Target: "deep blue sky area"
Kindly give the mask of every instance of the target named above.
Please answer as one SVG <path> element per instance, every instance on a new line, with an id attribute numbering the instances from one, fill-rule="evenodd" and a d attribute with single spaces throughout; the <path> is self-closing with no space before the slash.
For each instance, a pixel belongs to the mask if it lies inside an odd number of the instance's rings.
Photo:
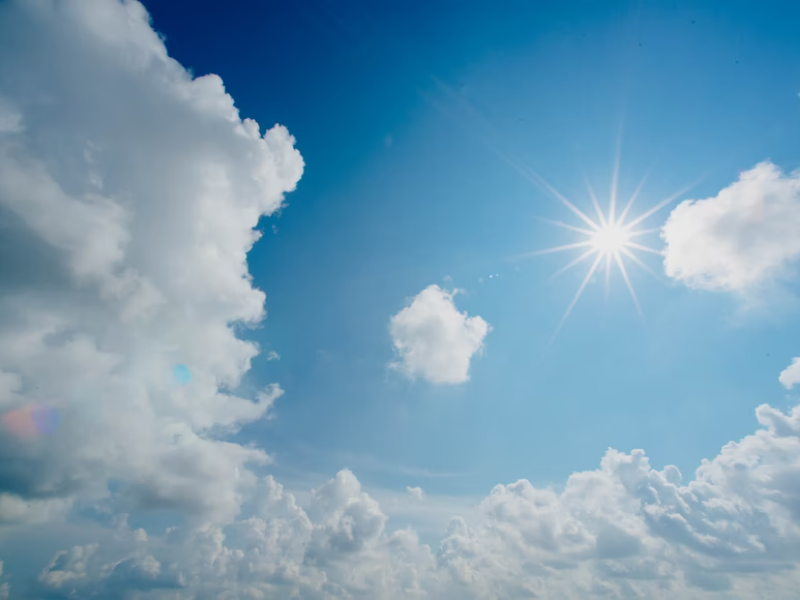
<path id="1" fill-rule="evenodd" d="M 735 297 L 684 287 L 665 278 L 659 256 L 641 255 L 659 277 L 628 267 L 644 315 L 640 318 L 618 271 L 613 271 L 607 300 L 599 272 L 554 341 L 550 338 L 587 270 L 581 266 L 550 282 L 547 278 L 575 253 L 519 258 L 519 254 L 575 241 L 575 236 L 536 217 L 579 224 L 564 206 L 520 174 L 510 162 L 535 170 L 582 209 L 591 210 L 583 174 L 607 205 L 617 144 L 621 139 L 620 198 L 627 199 L 649 169 L 651 173 L 631 213 L 636 215 L 692 183 L 696 185 L 642 224 L 659 228 L 680 199 L 713 197 L 745 170 L 768 158 L 789 172 L 800 165 L 800 36 L 800 8 L 787 3 L 570 2 L 291 2 L 150 0 L 144 2 L 171 55 L 197 75 L 218 73 L 243 116 L 254 118 L 263 129 L 281 122 L 294 135 L 307 167 L 296 191 L 288 195 L 285 211 L 262 222 L 263 237 L 248 256 L 255 284 L 266 292 L 268 317 L 262 328 L 247 334 L 263 347 L 245 386 L 279 382 L 286 392 L 276 405 L 274 420 L 249 426 L 239 435 L 256 440 L 276 457 L 275 473 L 323 472 L 326 477 L 349 465 L 364 482 L 395 489 L 418 484 L 432 493 L 485 494 L 494 484 L 526 478 L 536 483 L 562 482 L 573 471 L 596 468 L 605 450 L 644 448 L 656 467 L 674 463 L 689 478 L 703 457 L 715 456 L 723 444 L 754 431 L 754 410 L 760 403 L 787 404 L 777 376 L 794 355 L 800 323 L 791 309 L 746 310 Z M 388 319 L 431 283 L 459 290 L 456 306 L 491 323 L 483 354 L 473 359 L 468 382 L 450 387 L 407 381 L 386 366 L 393 358 Z M 660 249 L 661 241 L 655 232 L 641 241 Z M 279 352 L 281 361 L 265 361 L 269 349 Z"/>

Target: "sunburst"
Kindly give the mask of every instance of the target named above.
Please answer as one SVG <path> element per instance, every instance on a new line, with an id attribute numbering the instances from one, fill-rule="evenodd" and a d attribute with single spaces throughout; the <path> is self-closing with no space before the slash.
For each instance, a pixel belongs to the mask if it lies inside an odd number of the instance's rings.
<path id="1" fill-rule="evenodd" d="M 620 273 L 638 313 L 642 316 L 642 309 L 627 270 L 626 261 L 632 262 L 655 277 L 659 277 L 636 253 L 644 252 L 662 256 L 662 251 L 637 242 L 641 236 L 659 231 L 659 227 L 646 229 L 640 227 L 646 219 L 666 206 L 688 190 L 690 186 L 656 204 L 635 218 L 629 218 L 629 213 L 647 178 L 643 178 L 619 214 L 617 214 L 617 162 L 614 169 L 608 210 L 604 213 L 591 186 L 586 182 L 588 193 L 596 214 L 596 219 L 590 217 L 560 193 L 536 173 L 529 169 L 525 169 L 525 175 L 534 182 L 543 187 L 576 215 L 585 227 L 547 219 L 542 220 L 582 235 L 583 239 L 576 242 L 532 252 L 528 256 L 570 251 L 582 251 L 579 255 L 554 273 L 551 278 L 557 276 L 582 263 L 590 264 L 587 272 L 561 319 L 553 335 L 555 339 L 595 273 L 602 264 L 605 268 L 605 290 L 608 295 L 611 270 L 615 264 Z"/>

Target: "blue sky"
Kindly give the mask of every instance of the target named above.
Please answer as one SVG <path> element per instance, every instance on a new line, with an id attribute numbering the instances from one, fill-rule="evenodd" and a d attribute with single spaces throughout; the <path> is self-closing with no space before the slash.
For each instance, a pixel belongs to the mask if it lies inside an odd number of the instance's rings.
<path id="1" fill-rule="evenodd" d="M 653 171 L 636 205 L 640 212 L 701 178 L 700 183 L 680 199 L 710 196 L 766 156 L 787 167 L 798 164 L 798 43 L 790 14 L 783 19 L 739 5 L 675 9 L 667 4 L 598 6 L 466 3 L 458 11 L 445 4 L 400 6 L 356 4 L 232 6 L 219 10 L 176 3 L 146 3 L 172 54 L 197 74 L 220 73 L 242 113 L 264 123 L 283 122 L 297 138 L 308 169 L 284 212 L 263 221 L 264 237 L 248 257 L 255 284 L 267 293 L 268 318 L 253 338 L 281 354 L 281 362 L 256 362 L 251 375 L 256 382 L 280 381 L 287 393 L 276 409 L 280 418 L 245 431 L 277 454 L 278 466 L 331 470 L 343 461 L 360 473 L 358 457 L 368 456 L 388 468 L 367 475 L 368 482 L 400 488 L 413 484 L 448 493 L 484 493 L 497 482 L 526 478 L 539 483 L 559 482 L 575 470 L 593 468 L 606 448 L 645 448 L 655 465 L 675 464 L 687 475 L 728 441 L 752 430 L 754 407 L 763 402 L 783 403 L 785 392 L 775 377 L 791 356 L 799 322 L 791 316 L 739 315 L 736 299 L 654 280 L 633 265 L 631 274 L 646 317 L 641 321 L 617 272 L 605 305 L 600 275 L 553 344 L 548 340 L 586 270 L 577 270 L 548 285 L 547 277 L 576 253 L 511 260 L 520 253 L 574 241 L 574 235 L 537 220 L 536 216 L 569 221 L 574 215 L 514 171 L 491 150 L 496 145 L 519 158 L 586 210 L 591 210 L 581 171 L 590 177 L 602 202 L 608 201 L 616 141 L 621 138 L 620 196 L 627 198 L 651 166 Z M 492 326 L 484 355 L 474 361 L 469 382 L 452 389 L 402 381 L 384 369 L 393 356 L 386 321 L 421 289 L 446 277 L 466 292 L 457 300 L 460 309 L 483 316 Z M 390 467 L 456 474 L 452 477 L 411 477 Z M 677 202 L 648 218 L 647 227 L 659 227 Z M 644 256 L 651 268 L 661 271 L 659 257 Z M 656 233 L 646 242 L 662 247 Z"/>
<path id="2" fill-rule="evenodd" d="M 800 410 L 796 388 L 800 381 L 800 147 L 800 11 L 786 3 L 406 2 L 115 0 L 0 0 L 0 598 L 124 598 L 483 599 L 628 597 L 697 599 L 792 598 L 800 583 Z M 651 273 L 623 256 L 635 301 L 613 259 L 607 289 L 605 262 L 586 280 L 592 258 L 550 277 L 597 242 L 560 252 L 542 252 L 587 238 L 569 227 L 587 227 L 568 202 L 597 222 L 587 180 L 607 216 L 613 196 L 619 213 L 644 180 L 625 223 L 673 198 L 636 225 L 649 253 L 601 222 L 616 251 L 632 250 Z"/>

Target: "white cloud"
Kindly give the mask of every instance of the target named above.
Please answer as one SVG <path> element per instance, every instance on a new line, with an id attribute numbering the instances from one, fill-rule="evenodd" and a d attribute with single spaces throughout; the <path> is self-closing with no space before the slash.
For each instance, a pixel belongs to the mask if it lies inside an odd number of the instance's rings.
<path id="1" fill-rule="evenodd" d="M 785 174 L 768 160 L 741 174 L 739 179 L 712 198 L 684 201 L 672 211 L 661 233 L 666 244 L 664 266 L 667 275 L 694 288 L 744 293 L 755 291 L 767 284 L 793 277 L 800 254 L 800 178 L 800 172 Z"/>
<path id="2" fill-rule="evenodd" d="M 420 542 L 413 530 L 387 530 L 387 516 L 376 500 L 363 491 L 356 477 L 347 469 L 312 492 L 305 508 L 269 476 L 261 480 L 243 515 L 230 525 L 171 529 L 166 535 L 141 537 L 121 522 L 114 547 L 79 546 L 56 555 L 42 571 L 38 585 L 86 597 L 92 592 L 108 598 L 123 589 L 150 589 L 154 598 L 168 598 L 178 587 L 186 597 L 209 598 L 269 597 L 394 599 L 431 597 L 446 600 L 538 597 L 571 599 L 641 597 L 666 600 L 678 597 L 692 599 L 769 597 L 779 600 L 794 599 L 800 580 L 800 487 L 800 405 L 787 415 L 764 404 L 755 413 L 763 428 L 737 442 L 728 443 L 712 460 L 703 461 L 691 482 L 685 483 L 676 467 L 655 470 L 642 450 L 624 453 L 609 449 L 596 470 L 574 473 L 560 490 L 536 488 L 525 480 L 495 487 L 480 504 L 480 513 L 469 522 L 455 515 L 435 552 Z"/>
<path id="3" fill-rule="evenodd" d="M 790 390 L 795 385 L 800 383 L 800 358 L 793 358 L 792 363 L 780 373 L 779 379 L 780 383 Z"/>
<path id="4" fill-rule="evenodd" d="M 417 486 L 415 487 L 407 486 L 406 489 L 409 495 L 413 498 L 417 500 L 422 500 L 424 497 L 424 492 L 421 487 Z"/>
<path id="5" fill-rule="evenodd" d="M 266 361 L 271 361 L 280 360 L 280 356 L 276 351 L 272 350 L 266 355 Z"/>
<path id="6" fill-rule="evenodd" d="M 421 377 L 434 384 L 452 384 L 466 382 L 469 378 L 470 363 L 474 354 L 482 350 L 484 338 L 492 328 L 479 316 L 469 317 L 466 312 L 460 313 L 452 300 L 457 291 L 449 292 L 436 285 L 431 285 L 412 299 L 411 303 L 390 319 L 390 331 L 399 360 L 389 364 L 411 378 Z"/>
<path id="7" fill-rule="evenodd" d="M 86 569 L 88 560 L 97 549 L 96 543 L 84 546 L 75 546 L 68 551 L 62 551 L 56 554 L 48 566 L 43 569 L 38 579 L 46 588 L 63 588 L 67 586 L 71 587 L 87 577 Z"/>
<path id="8" fill-rule="evenodd" d="M 281 392 L 275 385 L 252 398 L 238 397 L 233 391 L 259 348 L 236 337 L 233 326 L 258 322 L 264 314 L 264 293 L 252 286 L 245 257 L 257 238 L 258 217 L 276 211 L 302 174 L 303 162 L 285 128 L 276 125 L 262 136 L 254 120 L 241 119 L 219 76 L 193 77 L 168 54 L 142 6 L 133 0 L 6 1 L 0 8 L 0 214 L 16 244 L 14 255 L 0 258 L 19 274 L 0 287 L 0 410 L 7 416 L 0 444 L 0 523 L 39 520 L 66 512 L 74 500 L 107 496 L 109 480 L 122 486 L 112 500 L 130 510 L 154 508 L 178 509 L 194 520 L 227 522 L 237 514 L 245 493 L 257 483 L 247 464 L 269 462 L 265 451 L 224 441 L 225 435 L 264 415 Z M 58 410 L 60 424 L 55 432 L 18 440 L 10 429 L 23 425 L 30 406 L 42 403 Z M 49 583 L 80 577 L 77 567 L 44 576 Z M 171 374 L 179 362 L 191 370 L 190 382 L 182 386 Z"/>

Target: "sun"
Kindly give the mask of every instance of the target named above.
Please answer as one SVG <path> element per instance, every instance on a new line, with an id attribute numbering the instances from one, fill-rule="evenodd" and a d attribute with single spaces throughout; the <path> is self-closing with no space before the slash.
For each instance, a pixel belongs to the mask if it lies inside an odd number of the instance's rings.
<path id="1" fill-rule="evenodd" d="M 592 234 L 590 239 L 592 247 L 599 253 L 605 255 L 613 255 L 621 251 L 626 248 L 630 240 L 630 235 L 624 228 L 614 224 L 606 224 Z"/>
<path id="2" fill-rule="evenodd" d="M 552 275 L 552 278 L 586 261 L 590 266 L 577 291 L 566 310 L 553 335 L 554 340 L 594 274 L 603 266 L 605 271 L 605 286 L 607 294 L 612 267 L 616 266 L 624 281 L 638 313 L 643 313 L 626 268 L 626 261 L 630 261 L 657 278 L 660 277 L 637 256 L 637 251 L 661 255 L 661 251 L 638 242 L 637 238 L 660 231 L 660 228 L 640 229 L 640 225 L 649 217 L 689 190 L 690 186 L 656 204 L 635 218 L 629 219 L 629 213 L 645 182 L 645 176 L 618 215 L 617 213 L 617 183 L 618 161 L 614 170 L 608 210 L 603 212 L 591 186 L 586 181 L 589 196 L 597 217 L 592 219 L 531 169 L 517 169 L 533 182 L 542 187 L 556 198 L 583 222 L 584 227 L 547 219 L 542 220 L 580 234 L 582 239 L 572 243 L 529 253 L 525 256 L 577 250 L 580 254 Z"/>

